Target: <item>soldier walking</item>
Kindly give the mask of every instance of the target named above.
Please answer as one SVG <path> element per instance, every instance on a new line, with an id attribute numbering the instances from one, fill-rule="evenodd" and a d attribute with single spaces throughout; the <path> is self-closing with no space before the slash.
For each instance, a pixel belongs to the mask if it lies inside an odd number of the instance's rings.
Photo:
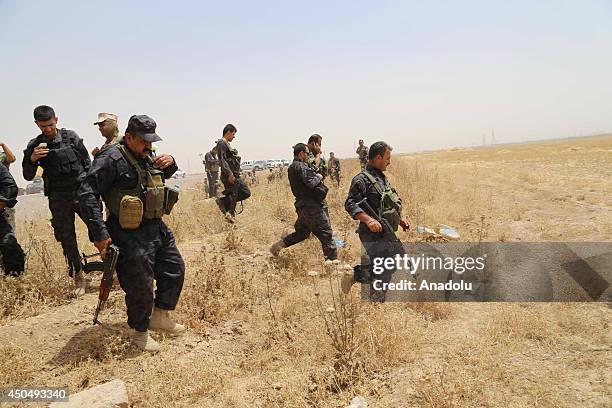
<path id="1" fill-rule="evenodd" d="M 217 142 L 216 151 L 221 173 L 221 180 L 224 186 L 223 197 L 217 199 L 217 204 L 228 221 L 232 223 L 235 222 L 235 211 L 237 202 L 242 201 L 250 197 L 251 193 L 245 182 L 240 178 L 241 174 L 240 165 L 240 157 L 237 150 L 229 144 L 234 140 L 237 130 L 235 126 L 231 124 L 227 124 L 223 130 L 223 137 Z"/>
<path id="2" fill-rule="evenodd" d="M 362 169 L 364 169 L 368 161 L 368 147 L 364 145 L 364 140 L 360 139 L 359 141 L 359 145 L 356 151 L 358 155 L 360 163 Z"/>
<path id="3" fill-rule="evenodd" d="M 300 142 L 293 147 L 294 159 L 288 170 L 288 176 L 292 192 L 295 197 L 295 207 L 298 218 L 294 225 L 295 232 L 280 240 L 271 246 L 270 250 L 273 256 L 278 256 L 282 248 L 286 248 L 306 240 L 312 232 L 321 243 L 325 259 L 337 260 L 337 250 L 332 237 L 332 230 L 329 217 L 324 208 L 324 202 L 328 190 L 323 181 L 322 175 L 315 172 L 313 168 L 307 164 L 309 153 L 308 146 Z"/>
<path id="4" fill-rule="evenodd" d="M 18 192 L 18 188 L 13 178 L 5 165 L 0 162 L 0 254 L 2 254 L 2 259 L 4 274 L 17 277 L 23 273 L 24 269 L 24 253 L 16 238 L 14 228 L 10 223 L 8 218 L 4 214 L 7 209 L 12 209 L 17 202 L 16 198 Z"/>
<path id="5" fill-rule="evenodd" d="M 341 172 L 340 163 L 339 159 L 335 157 L 334 152 L 330 152 L 330 158 L 328 163 L 329 169 L 330 178 L 335 182 L 337 187 L 339 187 L 340 182 L 340 178 Z"/>
<path id="6" fill-rule="evenodd" d="M 316 173 L 321 174 L 324 179 L 327 175 L 327 164 L 322 152 L 322 137 L 318 134 L 312 134 L 308 140 L 307 145 L 309 149 L 308 164 L 314 169 Z"/>
<path id="7" fill-rule="evenodd" d="M 219 174 L 219 163 L 217 158 L 216 145 L 215 147 L 205 154 L 204 160 L 205 168 L 207 176 L 209 198 L 217 197 L 217 182 Z"/>
<path id="8" fill-rule="evenodd" d="M 358 282 L 370 284 L 370 299 L 381 302 L 385 300 L 385 291 L 376 289 L 374 284 L 375 280 L 390 282 L 392 270 L 376 276 L 372 272 L 372 264 L 374 259 L 392 257 L 403 252 L 403 248 L 395 233 L 400 225 L 406 231 L 409 227 L 408 223 L 401 219 L 402 201 L 390 184 L 384 173 L 391 161 L 391 155 L 392 147 L 381 141 L 373 144 L 368 153 L 368 163 L 363 171 L 355 176 L 352 180 L 345 206 L 346 210 L 352 218 L 360 221 L 357 231 L 361 242 L 369 259 L 365 259 L 361 266 L 356 268 L 353 275 L 344 275 L 342 282 L 342 290 L 348 294 L 353 283 Z M 379 222 L 376 218 L 384 222 L 387 228 Z M 374 213 L 368 213 L 367 208 L 371 209 Z"/>
<path id="9" fill-rule="evenodd" d="M 75 213 L 86 223 L 81 213 L 76 192 L 91 164 L 88 152 L 83 143 L 82 139 L 74 131 L 65 129 L 57 129 L 58 119 L 53 109 L 45 104 L 34 108 L 34 120 L 42 133 L 30 141 L 24 151 L 22 166 L 24 180 L 30 181 L 35 177 L 38 166 L 43 168 L 44 191 L 47 196 L 52 217 L 51 222 L 56 240 L 60 242 L 67 262 L 69 275 L 74 278 L 75 284 L 74 295 L 79 296 L 84 295 L 88 283 L 82 272 L 75 230 Z"/>
<path id="10" fill-rule="evenodd" d="M 171 177 L 178 168 L 172 155 L 163 154 L 151 157 L 152 143 L 162 139 L 156 134 L 156 121 L 145 115 L 135 115 L 130 118 L 123 140 L 101 151 L 97 156 L 79 190 L 79 199 L 88 223 L 88 228 L 94 240 L 94 244 L 103 256 L 111 243 L 119 248 L 119 257 L 117 263 L 117 276 L 125 295 L 129 327 L 135 330 L 131 335 L 132 342 L 143 350 L 154 352 L 159 350 L 159 344 L 149 335 L 149 330 L 162 331 L 175 335 L 185 332 L 185 327 L 169 318 L 169 311 L 175 309 L 183 286 L 185 266 L 171 231 L 162 220 L 163 214 L 169 214 L 178 197 L 178 192 L 164 186 L 165 179 Z M 104 223 L 98 201 L 101 195 L 109 212 L 108 220 Z"/>
<path id="11" fill-rule="evenodd" d="M 11 164 L 16 161 L 16 158 L 12 151 L 4 142 L 0 142 L 0 147 L 2 150 L 0 153 L 0 161 L 8 170 Z M 7 219 L 14 231 L 16 227 L 15 224 L 15 208 L 6 207 L 4 211 L 4 215 Z"/>

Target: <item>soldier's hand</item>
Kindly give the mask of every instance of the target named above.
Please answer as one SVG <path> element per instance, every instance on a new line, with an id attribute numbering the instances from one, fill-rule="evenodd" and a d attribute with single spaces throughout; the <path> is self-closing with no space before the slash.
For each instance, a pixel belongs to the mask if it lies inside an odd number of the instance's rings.
<path id="1" fill-rule="evenodd" d="M 228 181 L 230 185 L 234 185 L 236 181 L 236 177 L 232 174 L 231 173 L 228 177 Z"/>
<path id="2" fill-rule="evenodd" d="M 408 231 L 410 228 L 410 226 L 407 221 L 403 220 L 401 220 L 400 223 L 400 225 L 404 232 Z"/>
<path id="3" fill-rule="evenodd" d="M 92 156 L 94 156 L 101 150 L 97 147 L 95 147 L 91 152 Z"/>
<path id="4" fill-rule="evenodd" d="M 376 220 L 372 218 L 367 222 L 367 226 L 370 231 L 373 232 L 377 233 L 382 231 L 383 229 L 381 224 Z"/>
<path id="5" fill-rule="evenodd" d="M 43 147 L 39 146 L 35 147 L 32 154 L 30 158 L 31 162 L 34 163 L 38 162 L 38 160 L 47 156 L 49 152 L 49 148 Z"/>
<path id="6" fill-rule="evenodd" d="M 112 244 L 112 240 L 110 237 L 105 240 L 99 241 L 93 241 L 94 245 L 96 248 L 100 253 L 102 260 L 105 260 L 107 252 L 108 246 Z"/>
<path id="7" fill-rule="evenodd" d="M 173 157 L 167 154 L 162 154 L 154 158 L 153 162 L 155 167 L 162 169 L 164 169 L 173 164 L 174 164 L 174 160 Z"/>

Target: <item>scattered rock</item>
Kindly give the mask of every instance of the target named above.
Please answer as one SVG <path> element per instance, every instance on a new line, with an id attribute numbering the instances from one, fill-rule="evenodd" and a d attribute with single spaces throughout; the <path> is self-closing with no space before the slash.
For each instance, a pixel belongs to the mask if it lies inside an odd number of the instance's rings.
<path id="1" fill-rule="evenodd" d="M 272 383 L 272 388 L 276 390 L 278 390 L 282 389 L 282 384 L 277 382 L 273 384 Z"/>
<path id="2" fill-rule="evenodd" d="M 367 408 L 368 404 L 364 397 L 360 396 L 357 396 L 352 399 L 350 404 L 345 408 Z"/>
<path id="3" fill-rule="evenodd" d="M 69 402 L 56 402 L 49 405 L 49 408 L 67 408 L 71 407 L 78 408 L 82 407 L 93 408 L 129 408 L 127 390 L 123 381 L 118 379 L 111 381 L 80 392 L 69 396 Z"/>

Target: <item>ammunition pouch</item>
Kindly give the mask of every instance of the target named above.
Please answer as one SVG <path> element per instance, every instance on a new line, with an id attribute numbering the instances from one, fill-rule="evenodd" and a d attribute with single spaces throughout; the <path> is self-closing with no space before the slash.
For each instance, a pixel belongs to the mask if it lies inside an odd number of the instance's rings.
<path id="1" fill-rule="evenodd" d="M 136 186 L 132 189 L 126 190 L 112 189 L 105 198 L 105 202 L 108 209 L 111 213 L 117 217 L 122 228 L 127 229 L 135 229 L 139 227 L 143 219 L 161 219 L 164 214 L 169 214 L 172 208 L 178 199 L 178 191 L 168 192 L 173 189 L 167 188 L 164 184 L 163 172 L 156 169 L 146 169 L 139 163 L 135 159 L 129 151 L 122 145 L 116 145 L 126 160 L 134 167 L 138 174 L 138 180 Z"/>
<path id="2" fill-rule="evenodd" d="M 144 213 L 143 217 L 146 219 L 161 219 L 164 213 L 165 189 L 163 178 L 163 174 L 158 170 L 153 170 L 147 174 L 149 179 L 149 183 L 144 189 L 143 195 L 144 199 Z"/>
<path id="3" fill-rule="evenodd" d="M 123 195 L 119 204 L 118 214 L 117 214 L 120 226 L 124 229 L 130 230 L 137 229 L 140 225 L 142 221 L 144 212 L 143 203 L 138 197 L 129 195 Z"/>
<path id="4" fill-rule="evenodd" d="M 373 176 L 365 170 L 363 172 L 367 177 L 381 196 L 380 208 L 379 213 L 380 218 L 388 221 L 393 231 L 397 231 L 401 220 L 402 204 L 401 200 L 395 189 L 388 183 L 384 191 Z"/>
<path id="5" fill-rule="evenodd" d="M 165 187 L 164 194 L 164 204 L 163 208 L 164 214 L 170 214 L 179 197 L 179 193 L 178 189 Z"/>

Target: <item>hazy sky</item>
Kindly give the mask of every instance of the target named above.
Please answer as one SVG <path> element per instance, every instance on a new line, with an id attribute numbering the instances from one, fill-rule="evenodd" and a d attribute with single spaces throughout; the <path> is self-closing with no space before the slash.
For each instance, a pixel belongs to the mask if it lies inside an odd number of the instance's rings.
<path id="1" fill-rule="evenodd" d="M 498 143 L 608 132 L 612 130 L 612 1 L 325 1 L 234 1 L 230 3 L 202 1 L 0 1 L 0 63 L 2 128 L 0 136 L 21 158 L 27 141 L 38 134 L 31 112 L 36 105 L 49 104 L 55 108 L 62 126 L 78 131 L 89 150 L 103 141 L 93 123 L 99 111 L 118 113 L 122 132 L 130 115 L 140 113 L 151 115 L 158 123 L 159 151 L 173 153 L 183 170 L 201 171 L 198 153 L 209 149 L 226 123 L 234 123 L 239 131 L 234 143 L 244 159 L 291 158 L 290 146 L 316 132 L 324 135 L 324 152 L 335 151 L 341 158 L 353 154 L 357 138 L 388 141 L 400 152 L 479 144 L 494 129 Z M 11 170 L 21 183 L 20 165 Z"/>

